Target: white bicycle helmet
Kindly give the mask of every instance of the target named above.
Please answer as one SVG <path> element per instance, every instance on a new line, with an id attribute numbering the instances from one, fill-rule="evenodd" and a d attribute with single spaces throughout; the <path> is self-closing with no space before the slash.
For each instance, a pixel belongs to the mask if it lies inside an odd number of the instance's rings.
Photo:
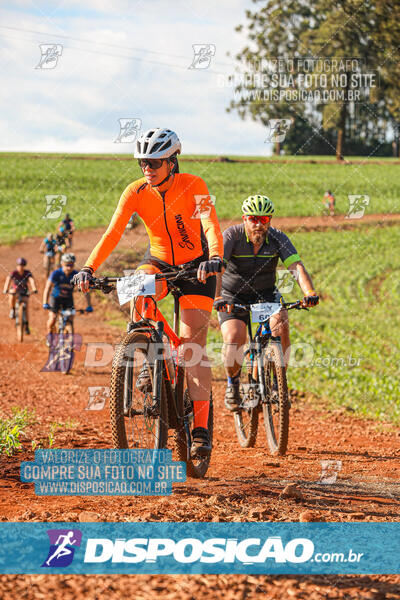
<path id="1" fill-rule="evenodd" d="M 75 263 L 76 261 L 75 255 L 71 253 L 66 253 L 62 255 L 61 260 L 62 263 Z"/>
<path id="2" fill-rule="evenodd" d="M 242 206 L 242 212 L 244 215 L 259 216 L 272 216 L 274 212 L 274 205 L 268 197 L 261 195 L 253 195 L 244 200 Z"/>
<path id="3" fill-rule="evenodd" d="M 133 156 L 138 159 L 164 159 L 176 154 L 180 154 L 181 150 L 181 143 L 176 133 L 168 129 L 158 128 L 154 128 L 146 131 L 140 136 L 136 143 L 136 149 Z"/>

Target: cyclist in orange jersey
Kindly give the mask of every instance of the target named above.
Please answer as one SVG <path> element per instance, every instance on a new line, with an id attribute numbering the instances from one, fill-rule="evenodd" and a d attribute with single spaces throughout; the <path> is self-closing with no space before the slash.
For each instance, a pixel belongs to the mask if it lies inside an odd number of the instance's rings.
<path id="1" fill-rule="evenodd" d="M 190 264 L 198 267 L 197 282 L 183 281 L 179 283 L 182 295 L 180 299 L 181 315 L 180 333 L 183 340 L 183 358 L 189 358 L 193 352 L 185 345 L 195 343 L 202 347 L 202 355 L 197 364 L 187 366 L 187 381 L 189 393 L 194 405 L 194 420 L 192 456 L 207 456 L 212 449 L 207 427 L 211 384 L 211 371 L 206 354 L 207 331 L 216 288 L 216 274 L 223 271 L 223 240 L 215 209 L 205 183 L 200 177 L 180 172 L 177 157 L 181 150 L 181 144 L 176 134 L 169 129 L 149 129 L 138 139 L 135 154 L 144 176 L 128 185 L 124 191 L 108 228 L 90 255 L 84 267 L 74 279 L 84 293 L 88 291 L 91 277 L 117 245 L 132 214 L 136 212 L 143 221 L 150 240 L 149 248 L 138 268 L 149 274 L 165 271 L 172 266 Z M 156 296 L 159 300 L 167 294 L 166 282 L 156 282 Z M 145 370 L 139 377 L 144 388 L 149 384 L 150 376 Z M 131 302 L 132 320 L 139 320 L 139 316 L 134 310 Z"/>

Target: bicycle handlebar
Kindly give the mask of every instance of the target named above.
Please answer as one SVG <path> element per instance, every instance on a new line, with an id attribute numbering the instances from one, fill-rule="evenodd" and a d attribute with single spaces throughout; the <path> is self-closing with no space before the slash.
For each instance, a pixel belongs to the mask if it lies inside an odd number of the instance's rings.
<path id="1" fill-rule="evenodd" d="M 197 269 L 176 269 L 174 270 L 168 271 L 161 273 L 156 273 L 155 276 L 156 280 L 175 281 L 179 279 L 194 279 L 197 275 Z M 109 293 L 116 288 L 117 281 L 121 279 L 121 277 L 112 277 L 104 276 L 106 277 L 92 278 L 89 284 L 89 288 L 101 290 L 105 293 Z"/>
<path id="2" fill-rule="evenodd" d="M 291 303 L 287 303 L 281 302 L 281 309 L 292 310 L 292 309 L 303 310 L 308 310 L 308 308 L 303 305 L 303 300 L 298 300 Z M 227 303 L 228 306 L 232 307 L 232 309 L 238 312 L 249 312 L 251 308 L 251 304 L 245 305 L 235 303 L 231 304 Z"/>

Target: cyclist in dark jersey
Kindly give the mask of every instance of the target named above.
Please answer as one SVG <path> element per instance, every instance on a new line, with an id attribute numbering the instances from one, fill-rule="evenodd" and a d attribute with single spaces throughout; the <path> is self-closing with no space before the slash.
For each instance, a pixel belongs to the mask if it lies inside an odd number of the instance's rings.
<path id="1" fill-rule="evenodd" d="M 225 354 L 224 358 L 228 381 L 225 397 L 225 405 L 230 411 L 235 411 L 240 403 L 239 384 L 243 355 L 243 347 L 246 343 L 248 315 L 227 312 L 230 304 L 250 304 L 264 302 L 279 302 L 281 296 L 275 285 L 277 264 L 280 259 L 296 279 L 305 296 L 304 302 L 308 307 L 318 304 L 319 298 L 313 288 L 312 282 L 293 244 L 283 232 L 270 226 L 270 222 L 274 211 L 273 203 L 265 196 L 257 195 L 246 199 L 242 204 L 243 223 L 229 227 L 223 234 L 224 242 L 224 258 L 226 269 L 223 275 L 218 278 L 217 293 L 214 306 L 218 311 L 224 343 Z M 281 337 L 282 348 L 286 365 L 288 364 L 290 349 L 288 313 L 285 309 L 270 318 L 272 335 Z"/>
<path id="2" fill-rule="evenodd" d="M 66 251 L 67 247 L 67 233 L 65 230 L 64 226 L 60 226 L 60 227 L 56 234 L 56 251 L 57 253 L 56 264 L 59 268 L 60 267 L 62 254 Z"/>
<path id="3" fill-rule="evenodd" d="M 26 327 L 26 333 L 29 334 L 28 301 L 28 287 L 30 286 L 33 293 L 37 293 L 37 289 L 35 281 L 31 272 L 24 268 L 27 264 L 26 258 L 17 258 L 17 267 L 11 274 L 7 276 L 3 292 L 5 294 L 9 293 L 10 315 L 11 320 L 15 318 L 15 307 L 17 295 L 20 294 L 25 297 L 27 322 Z"/>
<path id="4" fill-rule="evenodd" d="M 75 256 L 71 253 L 65 253 L 61 259 L 61 267 L 53 271 L 47 281 L 43 295 L 43 308 L 50 311 L 49 317 L 47 323 L 47 334 L 55 333 L 55 327 L 56 317 L 59 311 L 74 307 L 74 302 L 73 298 L 74 286 L 71 279 L 79 272 L 74 269 L 75 261 Z M 85 311 L 92 312 L 93 310 L 90 301 L 89 293 L 86 297 L 88 305 Z"/>
<path id="5" fill-rule="evenodd" d="M 54 257 L 56 253 L 57 241 L 54 237 L 52 233 L 48 233 L 42 242 L 40 248 L 40 252 L 44 254 L 44 267 L 48 266 L 47 265 L 47 257 Z"/>
<path id="6" fill-rule="evenodd" d="M 57 242 L 52 233 L 48 233 L 46 237 L 42 242 L 40 249 L 41 252 L 45 252 L 49 255 L 54 256 L 57 243 Z"/>
<path id="7" fill-rule="evenodd" d="M 59 226 L 59 231 L 62 227 L 65 232 L 65 236 L 67 241 L 68 241 L 68 247 L 71 248 L 72 246 L 72 237 L 75 230 L 74 223 L 72 219 L 68 213 L 67 213 L 62 221 Z"/>

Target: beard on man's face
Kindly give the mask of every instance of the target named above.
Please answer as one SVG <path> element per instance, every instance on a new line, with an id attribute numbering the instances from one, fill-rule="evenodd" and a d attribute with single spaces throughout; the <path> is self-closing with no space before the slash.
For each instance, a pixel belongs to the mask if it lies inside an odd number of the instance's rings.
<path id="1" fill-rule="evenodd" d="M 260 244 L 264 242 L 266 238 L 266 232 L 264 231 L 255 231 L 251 232 L 248 232 L 248 236 L 250 240 L 253 244 Z"/>

